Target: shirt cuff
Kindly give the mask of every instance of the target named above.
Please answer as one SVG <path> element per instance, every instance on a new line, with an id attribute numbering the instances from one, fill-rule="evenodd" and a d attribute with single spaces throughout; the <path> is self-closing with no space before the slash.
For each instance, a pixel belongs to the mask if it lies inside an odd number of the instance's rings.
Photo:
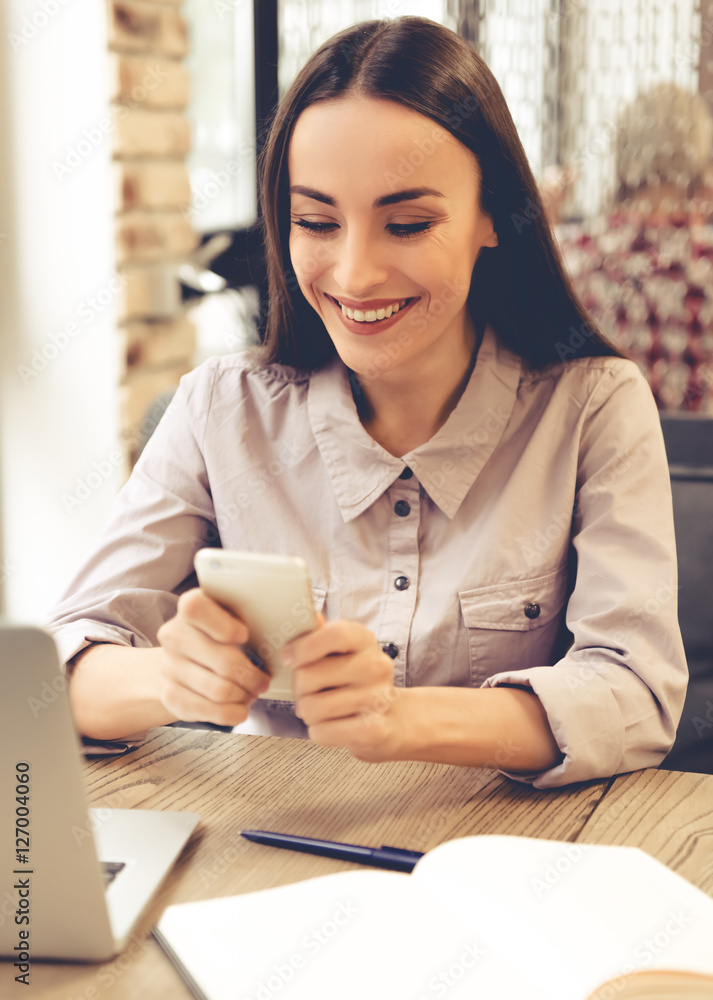
<path id="1" fill-rule="evenodd" d="M 68 626 L 64 626 L 54 629 L 50 626 L 45 626 L 48 632 L 53 636 L 60 660 L 60 667 L 65 677 L 71 677 L 71 670 L 67 668 L 69 661 L 80 652 L 96 643 L 108 643 L 125 646 L 144 646 L 145 643 L 135 643 L 136 636 L 123 629 L 102 624 L 89 620 L 81 620 Z M 83 752 L 85 757 L 110 756 L 117 756 L 128 752 L 143 742 L 148 731 L 140 733 L 136 733 L 120 740 L 94 740 L 80 735 Z"/>
<path id="2" fill-rule="evenodd" d="M 116 626 L 105 625 L 88 619 L 78 621 L 71 624 L 55 627 L 50 625 L 45 627 L 52 636 L 56 645 L 62 670 L 67 674 L 67 665 L 72 658 L 89 646 L 96 643 L 108 643 L 124 646 L 149 647 L 148 643 L 137 641 L 138 637 L 134 633 Z"/>
<path id="3" fill-rule="evenodd" d="M 597 674 L 596 667 L 593 663 L 586 671 L 586 682 L 572 675 L 567 668 L 544 666 L 499 673 L 486 679 L 482 687 L 517 686 L 531 690 L 542 702 L 551 730 L 564 758 L 552 768 L 536 773 L 510 772 L 501 767 L 500 772 L 513 779 L 544 789 L 610 776 L 619 771 L 624 751 L 624 725 L 618 705 L 608 682 Z M 517 743 L 517 733 L 511 737 Z"/>
<path id="4" fill-rule="evenodd" d="M 141 744 L 142 739 L 119 740 L 115 741 L 109 740 L 97 740 L 86 737 L 80 737 L 84 756 L 88 758 L 112 756 L 118 756 L 127 753 Z"/>

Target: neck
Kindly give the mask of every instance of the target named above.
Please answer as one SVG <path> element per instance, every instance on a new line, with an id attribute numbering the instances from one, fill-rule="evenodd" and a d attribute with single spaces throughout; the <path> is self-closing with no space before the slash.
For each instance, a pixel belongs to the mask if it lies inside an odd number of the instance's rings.
<path id="1" fill-rule="evenodd" d="M 470 378 L 477 354 L 476 334 L 473 328 L 458 359 L 451 356 L 436 360 L 432 356 L 422 360 L 420 365 L 385 373 L 370 381 L 353 375 L 352 382 L 356 381 L 355 397 L 360 420 L 372 438 L 393 455 L 400 457 L 430 440 L 446 421 L 458 402 Z"/>

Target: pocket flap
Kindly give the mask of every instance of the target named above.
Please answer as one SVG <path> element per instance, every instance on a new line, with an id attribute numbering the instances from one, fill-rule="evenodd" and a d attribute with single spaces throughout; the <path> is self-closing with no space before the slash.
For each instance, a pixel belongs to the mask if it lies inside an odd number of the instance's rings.
<path id="1" fill-rule="evenodd" d="M 565 566 L 547 575 L 526 580 L 496 585 L 459 592 L 459 597 L 464 624 L 469 628 L 527 631 L 544 626 L 560 612 L 565 598 L 567 583 L 567 571 Z"/>

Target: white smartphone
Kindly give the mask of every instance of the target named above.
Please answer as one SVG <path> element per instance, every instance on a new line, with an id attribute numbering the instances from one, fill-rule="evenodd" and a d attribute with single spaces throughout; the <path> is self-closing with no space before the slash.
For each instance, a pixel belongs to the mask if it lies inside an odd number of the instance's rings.
<path id="1" fill-rule="evenodd" d="M 316 626 L 316 616 L 308 567 L 302 558 L 207 548 L 195 553 L 194 562 L 199 584 L 206 594 L 231 611 L 247 625 L 249 632 L 246 652 L 257 656 L 263 669 L 271 675 L 270 687 L 261 697 L 280 700 L 292 700 L 292 672 L 280 660 L 280 650 L 290 640 L 313 630 Z"/>

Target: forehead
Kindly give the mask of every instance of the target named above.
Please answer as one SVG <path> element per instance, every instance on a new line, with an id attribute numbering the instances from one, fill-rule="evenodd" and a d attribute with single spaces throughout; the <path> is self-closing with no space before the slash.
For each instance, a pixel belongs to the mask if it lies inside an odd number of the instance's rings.
<path id="1" fill-rule="evenodd" d="M 449 132 L 431 119 L 393 101 L 363 96 L 351 96 L 315 103 L 302 112 L 294 126 L 288 153 L 289 183 L 309 185 L 329 193 L 338 185 L 382 194 L 405 187 L 430 186 L 443 190 L 443 186 L 470 187 L 479 179 L 477 158 Z"/>

